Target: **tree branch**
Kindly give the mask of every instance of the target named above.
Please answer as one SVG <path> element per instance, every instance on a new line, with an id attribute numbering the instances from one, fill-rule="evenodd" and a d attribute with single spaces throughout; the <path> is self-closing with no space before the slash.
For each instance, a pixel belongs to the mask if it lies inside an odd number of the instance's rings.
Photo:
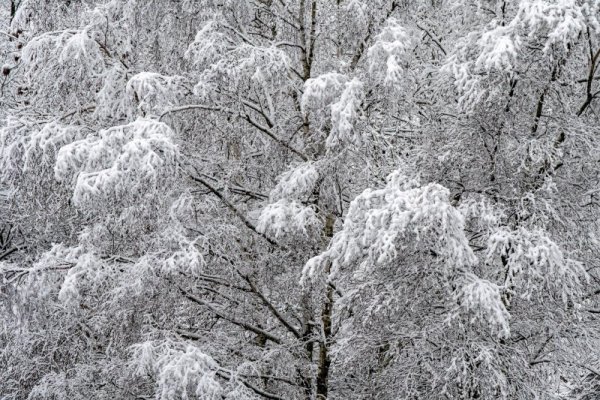
<path id="1" fill-rule="evenodd" d="M 233 317 L 227 315 L 222 312 L 209 303 L 200 298 L 195 296 L 184 289 L 178 286 L 178 288 L 183 295 L 188 299 L 198 304 L 208 308 L 210 311 L 219 317 L 233 324 L 252 332 L 263 336 L 267 339 L 275 343 L 280 344 L 282 343 L 282 340 L 276 336 L 260 328 L 243 321 L 241 321 Z"/>
<path id="2" fill-rule="evenodd" d="M 267 236 L 263 233 L 259 232 L 255 226 L 227 199 L 215 188 L 210 184 L 200 177 L 189 174 L 188 175 L 191 179 L 201 184 L 206 187 L 209 191 L 219 198 L 235 215 L 244 223 L 244 225 L 257 234 L 265 239 L 270 245 L 280 246 L 279 244 Z"/>
<path id="3" fill-rule="evenodd" d="M 429 31 L 422 27 L 418 24 L 415 25 L 420 29 L 425 32 L 425 33 L 438 47 L 442 52 L 445 55 L 447 55 L 447 52 L 438 40 L 435 38 L 433 36 Z"/>
<path id="4" fill-rule="evenodd" d="M 196 109 L 206 111 L 224 112 L 228 114 L 241 117 L 257 129 L 279 144 L 298 156 L 304 161 L 308 161 L 308 157 L 288 144 L 273 133 L 269 128 L 262 125 L 250 117 L 247 113 L 241 114 L 226 108 L 206 106 L 204 105 L 188 105 L 184 106 L 172 108 L 163 112 L 159 117 L 159 122 L 167 115 L 178 112 Z M 257 111 L 256 105 L 253 105 L 246 100 L 241 103 Z M 266 116 L 268 124 L 273 125 L 273 123 Z M 261 112 L 261 114 L 265 114 Z"/>
<path id="5" fill-rule="evenodd" d="M 0 255 L 0 261 L 1 261 L 9 256 L 13 253 L 21 249 L 18 247 L 14 247 L 10 249 L 1 254 Z"/>
<path id="6" fill-rule="evenodd" d="M 262 301 L 272 313 L 280 322 L 284 326 L 297 338 L 301 338 L 300 332 L 290 323 L 286 319 L 256 286 L 249 276 L 241 274 L 238 270 L 238 272 L 246 282 L 250 285 L 251 289 Z"/>
<path id="7" fill-rule="evenodd" d="M 300 157 L 304 161 L 308 161 L 308 157 L 285 142 L 278 137 L 268 128 L 262 125 L 255 121 L 246 113 L 243 117 L 247 122 L 257 129 L 265 134 L 283 147 L 287 148 L 289 150 L 293 153 Z"/>
<path id="8" fill-rule="evenodd" d="M 259 388 L 253 384 L 243 379 L 237 378 L 237 380 L 257 394 L 268 399 L 273 400 L 286 400 L 286 399 L 275 394 L 267 392 Z M 231 379 L 231 372 L 220 370 L 222 371 L 217 371 L 217 375 L 218 375 L 222 378 L 227 379 Z"/>

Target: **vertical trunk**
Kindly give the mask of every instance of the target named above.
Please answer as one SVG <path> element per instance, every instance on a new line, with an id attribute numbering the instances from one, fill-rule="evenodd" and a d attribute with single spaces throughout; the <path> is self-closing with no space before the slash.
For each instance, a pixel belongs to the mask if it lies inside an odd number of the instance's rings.
<path id="1" fill-rule="evenodd" d="M 316 37 L 317 0 L 311 1 L 310 16 L 311 20 L 309 29 L 307 26 L 306 15 L 306 4 L 305 0 L 300 0 L 299 20 L 300 24 L 300 32 L 303 49 L 301 58 L 303 70 L 302 80 L 306 81 L 310 79 L 314 54 L 314 48 Z"/>
<path id="2" fill-rule="evenodd" d="M 312 365 L 314 349 L 314 342 L 312 337 L 314 329 L 314 325 L 312 321 L 312 308 L 309 290 L 304 292 L 302 300 L 302 306 L 304 311 L 303 320 L 304 328 L 302 334 L 302 340 L 305 344 L 306 357 L 309 365 Z M 311 377 L 311 371 L 300 371 L 301 380 L 304 388 L 305 395 L 307 400 L 313 400 L 313 380 Z"/>
<path id="3" fill-rule="evenodd" d="M 11 0 L 10 9 L 10 23 L 12 23 L 12 21 L 16 13 L 17 7 L 16 0 Z"/>
<path id="4" fill-rule="evenodd" d="M 323 308 L 321 312 L 322 335 L 319 352 L 317 380 L 316 384 L 317 388 L 317 400 L 326 400 L 328 395 L 328 384 L 331 361 L 329 351 L 329 346 L 331 345 L 332 329 L 333 290 L 332 286 L 327 284 Z M 326 218 L 326 222 L 324 230 L 325 236 L 330 239 L 333 235 L 333 230 L 336 217 L 329 213 Z M 326 277 L 330 274 L 331 262 L 327 262 L 324 273 Z"/>
<path id="5" fill-rule="evenodd" d="M 323 337 L 320 345 L 318 365 L 317 384 L 317 400 L 326 400 L 328 395 L 328 381 L 331 362 L 329 351 L 330 342 L 332 331 L 332 323 L 331 319 L 332 315 L 333 297 L 333 289 L 327 285 L 325 303 L 322 310 L 321 319 L 323 331 Z M 328 264 L 327 271 L 328 274 L 330 268 L 330 264 Z"/>

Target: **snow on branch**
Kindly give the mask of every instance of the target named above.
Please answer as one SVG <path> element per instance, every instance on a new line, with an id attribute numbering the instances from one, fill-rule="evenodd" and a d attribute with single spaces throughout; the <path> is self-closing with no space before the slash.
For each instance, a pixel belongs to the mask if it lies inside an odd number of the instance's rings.
<path id="1" fill-rule="evenodd" d="M 497 256 L 505 257 L 506 278 L 504 284 L 504 289 L 510 292 L 516 291 L 516 294 L 526 298 L 541 296 L 546 289 L 558 294 L 565 303 L 578 297 L 581 293 L 582 284 L 588 277 L 582 264 L 567 257 L 556 243 L 541 229 L 530 230 L 525 228 L 520 228 L 515 230 L 499 229 L 489 237 L 486 258 L 488 263 L 493 263 Z"/>
<path id="2" fill-rule="evenodd" d="M 135 376 L 154 376 L 156 387 L 155 392 L 156 398 L 162 400 L 191 399 L 214 400 L 224 398 L 224 389 L 218 381 L 217 374 L 219 367 L 215 360 L 193 345 L 174 342 L 170 340 L 162 341 L 149 341 L 132 346 L 132 357 L 131 366 Z"/>
<path id="3" fill-rule="evenodd" d="M 539 49 L 541 55 L 540 62 L 545 63 L 544 59 L 549 57 L 548 64 L 556 55 L 553 50 L 560 48 L 568 49 L 571 44 L 575 43 L 588 26 L 599 28 L 599 24 L 596 15 L 597 6 L 572 0 L 550 1 L 546 0 L 520 1 L 516 15 L 507 23 L 496 18 L 479 30 L 472 31 L 460 40 L 453 53 L 448 57 L 442 70 L 453 78 L 454 84 L 460 95 L 459 103 L 467 110 L 498 90 L 499 82 L 512 77 L 514 73 L 524 68 L 523 63 L 528 63 L 531 49 Z"/>
<path id="4" fill-rule="evenodd" d="M 64 65 L 68 64 L 81 70 L 84 69 L 91 72 L 97 72 L 104 67 L 104 59 L 100 48 L 97 42 L 90 37 L 90 33 L 86 30 L 66 30 L 64 31 L 45 33 L 32 39 L 22 50 L 22 62 L 27 69 L 28 75 L 33 76 L 47 70 L 47 66 L 52 64 L 65 66 Z"/>
<path id="5" fill-rule="evenodd" d="M 157 73 L 147 72 L 142 72 L 133 76 L 126 84 L 126 92 L 133 104 L 144 113 L 152 111 L 159 107 L 170 106 L 176 104 L 179 97 L 183 95 L 185 90 L 184 83 L 184 78 L 179 76 L 165 76 Z"/>
<path id="6" fill-rule="evenodd" d="M 270 194 L 271 201 L 275 201 L 283 199 L 298 200 L 304 200 L 312 193 L 319 178 L 319 173 L 314 163 L 312 162 L 307 162 L 298 165 L 287 171 L 278 177 L 278 183 L 272 190 Z"/>
<path id="7" fill-rule="evenodd" d="M 219 59 L 227 50 L 230 44 L 227 39 L 225 34 L 219 31 L 220 27 L 219 23 L 213 20 L 206 23 L 204 25 L 197 33 L 194 41 L 188 48 L 185 54 L 186 58 L 190 60 L 197 66 L 204 68 L 211 65 Z"/>
<path id="8" fill-rule="evenodd" d="M 175 174 L 179 154 L 176 146 L 173 142 L 171 129 L 163 123 L 145 119 L 139 119 L 127 125 L 115 127 L 101 131 L 98 135 L 74 142 L 62 148 L 59 152 L 55 168 L 55 175 L 57 179 L 68 184 L 74 183 L 73 201 L 77 206 L 92 205 L 95 199 L 136 195 L 158 189 L 160 183 L 166 181 Z"/>
<path id="9" fill-rule="evenodd" d="M 214 20 L 205 24 L 197 34 L 195 40 L 188 48 L 186 56 L 200 71 L 199 80 L 193 91 L 200 97 L 204 98 L 213 92 L 215 82 L 219 82 L 236 87 L 242 82 L 249 80 L 260 86 L 262 91 L 264 87 L 274 86 L 286 80 L 287 74 L 290 70 L 290 58 L 284 49 L 277 45 L 265 46 L 257 45 L 239 33 L 230 38 L 232 28 L 222 22 Z"/>
<path id="10" fill-rule="evenodd" d="M 529 37 L 537 36 L 542 32 L 546 35 L 547 39 L 544 48 L 545 53 L 555 44 L 560 44 L 566 48 L 568 44 L 574 42 L 582 31 L 586 29 L 587 13 L 586 6 L 580 4 L 581 2 L 574 0 L 560 0 L 555 2 L 544 0 L 537 0 L 533 1 L 524 1 L 520 3 L 519 10 L 515 19 L 511 24 L 518 24 L 524 27 L 528 32 Z"/>
<path id="11" fill-rule="evenodd" d="M 342 229 L 333 237 L 328 250 L 308 261 L 303 272 L 302 283 L 320 276 L 328 281 L 359 282 L 358 289 L 349 293 L 345 302 L 361 296 L 360 290 L 381 286 L 372 297 L 371 310 L 389 306 L 393 299 L 386 296 L 388 289 L 415 283 L 405 281 L 402 277 L 407 275 L 418 276 L 425 280 L 429 276 L 445 277 L 448 290 L 448 303 L 460 305 L 448 311 L 448 319 L 461 315 L 469 315 L 472 321 L 481 321 L 496 329 L 500 336 L 509 335 L 509 315 L 501 297 L 501 287 L 470 272 L 478 263 L 465 234 L 465 221 L 461 212 L 450 204 L 450 192 L 440 185 L 433 183 L 422 185 L 396 172 L 389 176 L 385 187 L 377 190 L 368 189 L 352 201 Z M 328 276 L 322 277 L 330 264 L 331 270 Z M 414 267 L 415 262 L 421 267 Z"/>
<path id="12" fill-rule="evenodd" d="M 498 330 L 499 336 L 509 337 L 510 333 L 510 326 L 509 322 L 510 316 L 501 298 L 501 288 L 497 285 L 489 281 L 482 279 L 471 273 L 463 274 L 458 290 L 454 294 L 455 302 L 459 305 L 456 312 L 468 315 L 471 315 L 471 323 L 479 321 L 486 323 Z"/>
<path id="13" fill-rule="evenodd" d="M 262 211 L 258 220 L 257 229 L 260 233 L 280 239 L 285 238 L 291 239 L 299 237 L 317 237 L 319 228 L 323 224 L 312 206 L 303 204 L 313 192 L 319 179 L 319 174 L 313 162 L 306 162 L 296 166 L 279 176 L 277 184 L 270 194 L 270 203 Z"/>
<path id="14" fill-rule="evenodd" d="M 400 81 L 403 70 L 402 64 L 406 55 L 411 50 L 411 38 L 409 34 L 395 18 L 389 18 L 386 25 L 378 35 L 374 39 L 374 43 L 368 50 L 369 70 L 377 79 L 381 79 L 387 84 L 396 84 Z"/>
<path id="15" fill-rule="evenodd" d="M 301 101 L 302 110 L 305 115 L 312 111 L 317 112 L 329 105 L 341 94 L 348 80 L 346 75 L 335 72 L 329 72 L 307 80 L 304 85 L 304 89 Z"/>
<path id="16" fill-rule="evenodd" d="M 311 207 L 307 207 L 295 201 L 290 201 L 282 199 L 274 203 L 270 204 L 261 212 L 257 226 L 257 231 L 269 236 L 273 236 L 278 239 L 285 237 L 303 235 L 307 237 L 317 233 L 321 222 L 315 212 Z"/>
<path id="17" fill-rule="evenodd" d="M 345 88 L 337 102 L 331 105 L 331 118 L 332 126 L 331 133 L 327 139 L 326 144 L 328 148 L 335 148 L 339 146 L 350 144 L 358 145 L 362 144 L 362 136 L 355 126 L 361 116 L 361 105 L 365 97 L 364 86 L 362 82 L 356 78 L 345 84 Z"/>
<path id="18" fill-rule="evenodd" d="M 521 46 L 521 40 L 519 36 L 515 35 L 513 27 L 498 26 L 491 30 L 484 32 L 481 37 L 477 42 L 480 50 L 479 56 L 475 62 L 475 68 L 489 72 L 494 70 L 507 72 L 512 71 L 516 63 Z"/>
<path id="19" fill-rule="evenodd" d="M 352 201 L 342 229 L 333 238 L 327 251 L 309 261 L 304 268 L 304 279 L 319 272 L 323 263 L 329 259 L 332 263 L 332 275 L 337 275 L 343 265 L 360 264 L 360 268 L 375 268 L 379 265 L 394 261 L 402 249 L 418 247 L 433 250 L 445 263 L 446 267 L 450 270 L 472 265 L 477 261 L 469 246 L 463 230 L 464 224 L 463 216 L 449 202 L 449 190 L 437 184 L 429 184 L 421 187 L 414 181 L 408 179 L 398 171 L 389 176 L 385 187 L 377 190 L 367 189 Z"/>
<path id="20" fill-rule="evenodd" d="M 47 123 L 40 128 L 30 126 L 22 121 L 10 117 L 4 128 L 0 130 L 1 154 L 1 164 L 3 172 L 13 177 L 18 171 L 22 173 L 34 172 L 39 175 L 42 171 L 47 171 L 53 169 L 57 154 L 61 147 L 74 141 L 81 137 L 81 130 L 75 127 L 64 126 L 56 122 Z"/>

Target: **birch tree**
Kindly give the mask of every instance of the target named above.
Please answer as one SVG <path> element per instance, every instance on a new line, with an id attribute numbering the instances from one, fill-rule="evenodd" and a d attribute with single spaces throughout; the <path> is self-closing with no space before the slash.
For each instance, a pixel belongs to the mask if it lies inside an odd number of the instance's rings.
<path id="1" fill-rule="evenodd" d="M 490 1 L 295 0 L 193 1 L 84 0 L 59 2 L 26 0 L 8 5 L 2 47 L 5 59 L 0 157 L 0 182 L 7 195 L 2 241 L 11 243 L 1 255 L 0 396 L 9 399 L 300 399 L 585 398 L 594 394 L 598 368 L 597 281 L 597 67 L 600 27 L 596 3 L 582 0 Z"/>

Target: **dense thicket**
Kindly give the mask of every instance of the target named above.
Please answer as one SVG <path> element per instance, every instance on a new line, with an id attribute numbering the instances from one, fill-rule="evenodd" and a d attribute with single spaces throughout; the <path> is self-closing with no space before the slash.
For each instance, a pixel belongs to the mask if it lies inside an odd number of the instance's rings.
<path id="1" fill-rule="evenodd" d="M 0 399 L 32 399 L 592 399 L 600 395 L 599 256 L 599 121 L 600 4 L 594 0 L 9 0 L 2 2 L 0 138 Z"/>

